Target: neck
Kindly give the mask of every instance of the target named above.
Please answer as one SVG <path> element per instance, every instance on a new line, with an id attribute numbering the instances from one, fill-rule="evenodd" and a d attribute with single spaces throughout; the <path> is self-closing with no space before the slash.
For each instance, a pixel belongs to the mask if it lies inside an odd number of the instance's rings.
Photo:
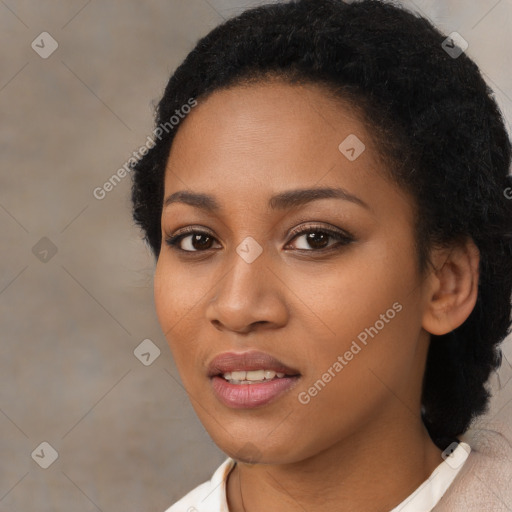
<path id="1" fill-rule="evenodd" d="M 258 512 L 262 510 L 280 510 L 284 512 L 311 512 L 329 510 L 359 512 L 380 512 L 394 508 L 427 479 L 435 468 L 442 462 L 441 451 L 431 440 L 420 419 L 411 426 L 410 419 L 404 429 L 397 429 L 397 417 L 388 429 L 360 432 L 313 456 L 293 463 L 281 464 L 255 464 L 237 463 L 227 479 L 227 498 L 230 512 Z"/>

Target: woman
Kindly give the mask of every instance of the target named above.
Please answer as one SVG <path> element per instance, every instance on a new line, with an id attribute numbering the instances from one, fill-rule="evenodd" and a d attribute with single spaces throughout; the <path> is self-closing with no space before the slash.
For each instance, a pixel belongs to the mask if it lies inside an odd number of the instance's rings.
<path id="1" fill-rule="evenodd" d="M 480 459 L 469 444 L 459 439 L 486 409 L 490 394 L 483 385 L 502 357 L 498 347 L 510 328 L 512 202 L 506 196 L 511 149 L 501 114 L 475 64 L 464 53 L 458 37 L 447 38 L 424 19 L 392 5 L 375 0 L 346 4 L 339 0 L 300 0 L 251 9 L 221 25 L 200 40 L 170 79 L 157 111 L 154 147 L 133 166 L 134 220 L 141 226 L 157 260 L 154 282 L 156 311 L 194 409 L 213 441 L 229 456 L 213 476 L 174 505 L 168 511 L 376 511 L 484 510 L 476 498 L 468 501 L 473 485 L 457 486 Z M 501 510 L 502 500 L 497 498 L 489 510 Z"/>

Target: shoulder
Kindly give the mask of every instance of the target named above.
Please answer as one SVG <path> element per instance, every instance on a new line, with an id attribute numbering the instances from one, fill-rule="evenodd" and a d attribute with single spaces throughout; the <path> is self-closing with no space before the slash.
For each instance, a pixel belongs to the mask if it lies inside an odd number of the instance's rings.
<path id="1" fill-rule="evenodd" d="M 512 443 L 505 430 L 488 425 L 484 428 L 475 429 L 467 439 L 472 449 L 468 459 L 455 479 L 433 511 L 438 512 L 451 512 L 455 511 L 474 512 L 480 512 L 484 510 L 492 510 L 496 512 L 508 512 L 510 503 L 512 503 L 512 489 L 510 485 L 512 478 Z"/>
<path id="2" fill-rule="evenodd" d="M 228 474 L 235 465 L 235 461 L 228 457 L 216 470 L 212 476 L 211 479 L 199 485 L 166 510 L 165 512 L 228 512 L 226 500 L 226 482 Z"/>

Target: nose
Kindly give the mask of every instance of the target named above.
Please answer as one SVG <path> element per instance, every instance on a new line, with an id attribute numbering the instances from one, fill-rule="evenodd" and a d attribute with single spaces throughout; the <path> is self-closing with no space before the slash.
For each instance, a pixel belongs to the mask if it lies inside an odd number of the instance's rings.
<path id="1" fill-rule="evenodd" d="M 283 283 L 267 265 L 263 257 L 249 263 L 237 256 L 234 264 L 220 279 L 213 290 L 214 296 L 208 303 L 206 310 L 206 318 L 219 330 L 225 330 L 240 333 L 247 333 L 262 326 L 266 328 L 276 328 L 285 324 L 288 317 L 288 311 L 285 292 L 286 288 Z"/>

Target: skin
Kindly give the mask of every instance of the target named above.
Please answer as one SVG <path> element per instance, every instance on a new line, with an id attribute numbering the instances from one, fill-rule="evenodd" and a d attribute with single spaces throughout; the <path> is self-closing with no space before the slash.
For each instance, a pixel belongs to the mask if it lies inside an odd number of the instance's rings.
<path id="1" fill-rule="evenodd" d="M 389 511 L 414 491 L 443 460 L 440 450 L 431 440 L 420 418 L 421 387 L 430 334 L 445 334 L 465 321 L 475 304 L 478 280 L 478 251 L 471 241 L 431 252 L 432 269 L 421 275 L 414 244 L 414 200 L 385 176 L 385 167 L 367 129 L 350 105 L 332 97 L 319 85 L 291 85 L 277 80 L 216 91 L 197 105 L 178 128 L 165 174 L 165 197 L 184 189 L 213 195 L 221 205 L 219 213 L 209 213 L 185 203 L 172 203 L 162 211 L 163 242 L 154 277 L 155 302 L 158 318 L 195 411 L 215 443 L 238 462 L 227 481 L 227 498 L 230 512 L 327 510 L 376 512 Z M 221 404 L 212 391 L 206 366 L 218 353 L 256 349 L 269 353 L 301 373 L 299 384 L 270 404 L 253 409 L 233 409 Z M 396 301 L 403 307 L 306 406 L 299 402 L 298 393 L 308 390 L 350 347 L 364 329 L 373 326 Z M 292 188 L 342 187 L 368 205 L 332 198 L 317 200 L 282 211 L 269 209 L 267 202 L 272 195 Z M 354 238 L 350 244 L 340 245 L 331 237 L 323 243 L 337 249 L 322 251 L 323 244 L 309 244 L 305 234 L 289 237 L 290 229 L 313 224 L 348 231 Z M 180 247 L 191 252 L 182 254 L 165 243 L 165 239 L 187 225 L 211 234 L 194 245 L 191 235 L 182 239 Z M 367 148 L 355 161 L 349 161 L 337 147 L 350 134 L 356 134 Z M 235 249 L 249 235 L 259 243 L 263 253 L 249 265 Z"/>

